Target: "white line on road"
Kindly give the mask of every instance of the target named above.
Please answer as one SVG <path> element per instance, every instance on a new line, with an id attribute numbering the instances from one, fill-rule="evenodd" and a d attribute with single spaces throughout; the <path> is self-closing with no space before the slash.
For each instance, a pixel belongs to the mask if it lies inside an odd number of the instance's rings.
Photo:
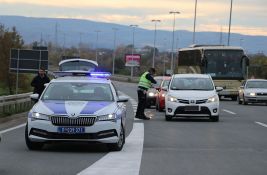
<path id="1" fill-rule="evenodd" d="M 259 122 L 254 122 L 257 124 L 267 128 L 267 124 L 266 124 Z"/>
<path id="2" fill-rule="evenodd" d="M 131 134 L 127 137 L 126 142 L 122 151 L 118 152 L 111 152 L 99 160 L 89 167 L 78 174 L 79 175 L 97 175 L 95 174 L 104 175 L 138 175 L 139 173 L 140 168 L 143 149 L 144 133 L 144 124 L 142 123 L 134 123 L 134 125 Z"/>
<path id="3" fill-rule="evenodd" d="M 0 131 L 0 134 L 3 134 L 13 130 L 19 129 L 20 128 L 26 126 L 26 123 L 19 125 L 5 130 Z"/>
<path id="4" fill-rule="evenodd" d="M 229 113 L 233 115 L 235 115 L 237 114 L 233 112 L 225 109 L 223 109 L 223 111 Z"/>

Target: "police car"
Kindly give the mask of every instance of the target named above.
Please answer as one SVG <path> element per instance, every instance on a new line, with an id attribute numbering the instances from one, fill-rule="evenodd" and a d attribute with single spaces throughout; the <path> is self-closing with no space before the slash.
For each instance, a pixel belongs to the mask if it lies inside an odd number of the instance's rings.
<path id="1" fill-rule="evenodd" d="M 40 97 L 36 94 L 32 94 L 31 98 L 38 101 L 29 112 L 25 132 L 25 138 L 27 147 L 31 150 L 36 150 L 41 149 L 45 144 L 62 141 L 67 142 L 95 142 L 106 143 L 109 149 L 114 151 L 118 151 L 122 149 L 125 142 L 126 106 L 122 103 L 128 101 L 128 98 L 124 96 L 119 96 L 117 91 L 110 80 L 106 79 L 107 73 L 92 72 L 84 74 L 75 72 L 63 72 L 58 78 L 51 80 Z"/>

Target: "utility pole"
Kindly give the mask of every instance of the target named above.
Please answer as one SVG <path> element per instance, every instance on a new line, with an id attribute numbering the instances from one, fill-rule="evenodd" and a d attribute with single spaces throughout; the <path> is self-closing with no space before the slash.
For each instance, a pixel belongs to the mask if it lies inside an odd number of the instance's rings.
<path id="1" fill-rule="evenodd" d="M 175 31 L 174 33 L 175 29 L 175 16 L 176 14 L 180 14 L 180 12 L 176 11 L 171 11 L 168 13 L 173 14 L 174 19 L 173 22 L 173 26 L 172 41 L 172 46 L 171 61 L 171 70 L 173 74 L 174 72 L 173 66 L 174 62 L 174 52 L 173 54 L 174 46 L 174 35 Z"/>
<path id="2" fill-rule="evenodd" d="M 195 11 L 194 20 L 194 24 L 193 37 L 193 44 L 195 44 L 195 37 L 196 25 L 196 21 L 197 7 L 197 0 L 195 0 Z"/>
<path id="3" fill-rule="evenodd" d="M 154 20 L 150 20 L 155 23 L 154 38 L 154 44 L 153 55 L 152 66 L 154 69 L 155 65 L 155 59 L 156 45 L 155 47 L 156 43 L 156 36 L 157 32 L 156 34 L 157 30 L 157 22 L 162 22 L 160 20 L 156 20 L 152 19 Z"/>
<path id="4" fill-rule="evenodd" d="M 112 75 L 114 75 L 115 71 L 115 64 L 116 50 L 116 32 L 119 30 L 116 28 L 112 28 L 114 32 L 114 48 L 113 52 L 112 67 Z"/>
<path id="5" fill-rule="evenodd" d="M 232 14 L 232 10 L 233 0 L 231 0 L 230 13 L 229 24 L 228 37 L 228 47 L 230 44 L 230 40 L 231 30 L 231 26 Z"/>

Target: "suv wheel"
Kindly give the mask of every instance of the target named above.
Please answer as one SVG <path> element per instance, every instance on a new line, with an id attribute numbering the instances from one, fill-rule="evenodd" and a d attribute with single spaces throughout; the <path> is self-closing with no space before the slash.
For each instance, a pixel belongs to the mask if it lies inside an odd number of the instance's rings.
<path id="1" fill-rule="evenodd" d="M 219 116 L 211 116 L 210 119 L 212 122 L 218 122 L 219 120 Z"/>
<path id="2" fill-rule="evenodd" d="M 165 120 L 167 121 L 171 121 L 172 120 L 172 116 L 168 115 L 165 115 Z"/>

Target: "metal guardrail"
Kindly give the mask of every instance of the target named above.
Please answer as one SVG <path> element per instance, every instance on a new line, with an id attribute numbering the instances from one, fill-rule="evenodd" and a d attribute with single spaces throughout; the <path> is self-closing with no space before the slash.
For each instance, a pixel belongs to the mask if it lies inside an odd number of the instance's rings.
<path id="1" fill-rule="evenodd" d="M 128 82 L 138 83 L 140 77 L 135 77 L 131 78 L 130 76 L 120 75 L 112 75 L 111 78 L 111 80 L 119 81 Z"/>
<path id="2" fill-rule="evenodd" d="M 30 98 L 30 95 L 33 93 L 26 93 L 22 94 L 12 95 L 4 96 L 0 96 L 0 114 L 1 116 L 10 114 L 14 113 L 21 112 L 25 111 L 31 108 L 32 104 L 33 104 Z"/>

